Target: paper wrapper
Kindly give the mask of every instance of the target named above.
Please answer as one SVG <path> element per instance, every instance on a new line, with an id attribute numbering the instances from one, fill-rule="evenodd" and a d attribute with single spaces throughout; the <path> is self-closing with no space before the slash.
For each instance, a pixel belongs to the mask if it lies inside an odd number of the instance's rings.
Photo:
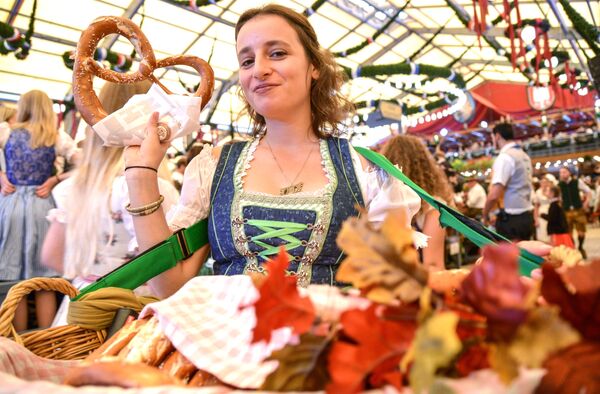
<path id="1" fill-rule="evenodd" d="M 123 108 L 107 116 L 92 127 L 97 134 L 103 139 L 104 145 L 116 147 L 134 145 L 140 145 L 146 135 L 146 127 L 148 120 L 153 112 L 159 112 L 159 121 L 167 124 L 170 128 L 171 132 L 169 140 L 184 136 L 200 129 L 201 98 L 194 96 L 168 95 L 158 85 L 154 84 L 146 94 L 133 96 Z"/>

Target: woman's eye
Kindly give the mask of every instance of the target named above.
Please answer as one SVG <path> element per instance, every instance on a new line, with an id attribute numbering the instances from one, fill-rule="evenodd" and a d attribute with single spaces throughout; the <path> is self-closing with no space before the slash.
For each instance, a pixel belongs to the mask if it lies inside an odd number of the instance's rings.
<path id="1" fill-rule="evenodd" d="M 282 50 L 278 50 L 271 52 L 271 56 L 274 57 L 282 57 L 286 55 L 286 52 Z"/>
<path id="2" fill-rule="evenodd" d="M 253 59 L 245 59 L 241 61 L 240 65 L 242 68 L 246 68 L 251 66 L 253 63 Z"/>

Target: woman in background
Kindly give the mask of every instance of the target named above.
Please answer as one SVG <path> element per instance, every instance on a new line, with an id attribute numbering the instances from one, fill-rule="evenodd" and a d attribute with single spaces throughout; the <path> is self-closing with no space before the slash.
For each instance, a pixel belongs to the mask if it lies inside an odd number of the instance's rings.
<path id="1" fill-rule="evenodd" d="M 6 163 L 6 172 L 1 174 L 2 192 L 0 196 L 0 280 L 21 280 L 41 276 L 55 276 L 57 272 L 41 264 L 40 257 L 43 240 L 49 225 L 45 219 L 47 211 L 55 206 L 50 192 L 62 180 L 61 175 L 53 175 L 53 165 L 57 154 L 64 157 L 69 161 L 73 159 L 76 149 L 74 142 L 69 136 L 57 130 L 57 121 L 51 100 L 43 91 L 33 90 L 22 95 L 18 103 L 16 123 L 10 132 L 3 132 L 0 136 L 0 147 L 3 147 Z M 40 328 L 49 326 L 56 312 L 56 300 L 53 292 L 40 291 L 35 293 L 37 321 Z M 17 331 L 27 329 L 27 315 L 26 300 L 23 300 L 16 312 L 14 324 Z"/>
<path id="2" fill-rule="evenodd" d="M 130 214 L 126 212 L 125 207 L 129 201 L 127 188 L 124 178 L 123 148 L 104 146 L 101 138 L 88 127 L 83 149 L 83 156 L 72 177 L 59 185 L 53 192 L 57 208 L 49 211 L 47 217 L 51 224 L 42 249 L 42 261 L 44 265 L 63 274 L 68 279 L 73 280 L 74 286 L 80 289 L 116 268 L 135 255 L 137 246 Z M 108 113 L 118 110 L 135 94 L 143 94 L 150 88 L 151 82 L 145 81 L 130 85 L 106 83 L 99 94 L 99 99 Z M 159 186 L 165 198 L 166 210 L 177 201 L 178 196 L 173 185 L 159 177 Z M 54 326 L 66 324 L 67 302 L 66 298 L 53 324 Z M 142 292 L 149 292 L 146 287 Z"/>
<path id="3" fill-rule="evenodd" d="M 452 204 L 453 198 L 452 190 L 446 177 L 421 139 L 407 135 L 397 135 L 389 140 L 383 147 L 382 154 L 401 169 L 404 174 L 431 195 L 447 204 Z M 429 237 L 428 244 L 422 251 L 422 263 L 431 270 L 443 270 L 445 266 L 445 230 L 440 226 L 439 219 L 440 215 L 438 211 L 423 201 L 420 210 L 413 218 L 412 224 L 415 229 L 422 232 Z"/>

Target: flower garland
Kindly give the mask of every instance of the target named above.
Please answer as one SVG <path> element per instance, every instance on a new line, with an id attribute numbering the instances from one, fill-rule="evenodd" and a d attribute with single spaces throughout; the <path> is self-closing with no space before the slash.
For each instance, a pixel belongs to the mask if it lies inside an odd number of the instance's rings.
<path id="1" fill-rule="evenodd" d="M 37 7 L 37 0 L 34 0 L 32 11 L 29 22 L 28 29 L 24 37 L 21 33 L 20 30 L 0 21 L 0 54 L 5 55 L 11 52 L 15 52 L 15 57 L 20 60 L 24 60 L 28 55 L 31 48 L 31 41 L 34 31 L 35 16 Z"/>
<path id="2" fill-rule="evenodd" d="M 598 45 L 598 40 L 600 33 L 598 29 L 590 24 L 571 6 L 567 0 L 559 0 L 559 1 L 572 24 L 574 29 L 577 31 L 586 42 L 595 55 L 600 55 L 600 48 Z"/>
<path id="3" fill-rule="evenodd" d="M 361 43 L 355 46 L 340 52 L 335 52 L 332 54 L 336 57 L 346 57 L 352 54 L 359 52 L 360 50 L 374 42 L 377 38 L 380 35 L 391 25 L 405 8 L 410 4 L 410 0 L 405 3 L 405 5 L 398 10 L 389 20 L 374 33 L 372 37 L 366 39 Z"/>
<path id="4" fill-rule="evenodd" d="M 431 111 L 445 106 L 451 104 L 449 103 L 457 97 L 449 93 L 446 97 L 426 104 L 421 106 L 408 106 L 404 103 L 387 100 L 375 100 L 365 101 L 354 103 L 355 108 L 359 109 L 364 108 L 374 108 L 378 107 L 381 102 L 384 101 L 397 105 L 399 104 L 402 108 L 402 113 L 406 116 L 415 114 L 426 111 Z"/>
<path id="5" fill-rule="evenodd" d="M 115 52 L 99 47 L 94 51 L 94 60 L 101 62 L 105 61 L 109 63 L 112 70 L 119 72 L 128 72 L 132 65 L 132 56 Z M 64 52 L 62 56 L 65 66 L 73 70 L 75 50 Z"/>

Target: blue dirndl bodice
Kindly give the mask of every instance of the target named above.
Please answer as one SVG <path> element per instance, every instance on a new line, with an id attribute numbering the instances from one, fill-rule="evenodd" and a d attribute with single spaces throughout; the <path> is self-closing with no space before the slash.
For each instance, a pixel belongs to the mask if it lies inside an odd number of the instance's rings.
<path id="1" fill-rule="evenodd" d="M 11 132 L 5 145 L 4 150 L 6 162 L 6 173 L 9 180 L 14 186 L 28 186 L 41 185 L 52 175 L 54 162 L 56 157 L 54 146 L 46 147 L 31 148 L 29 143 L 31 136 L 27 130 L 23 129 L 16 129 Z"/>
<path id="2" fill-rule="evenodd" d="M 215 173 L 211 190 L 211 206 L 208 219 L 209 237 L 214 264 L 213 268 L 216 275 L 232 275 L 263 271 L 262 263 L 279 252 L 282 245 L 290 258 L 289 273 L 298 276 L 298 284 L 305 287 L 310 283 L 336 284 L 335 273 L 344 255 L 336 244 L 336 238 L 343 222 L 350 216 L 358 216 L 357 205 L 365 207 L 352 160 L 348 140 L 331 137 L 320 142 L 320 151 L 329 182 L 321 195 L 306 194 L 281 196 L 243 191 L 242 177 L 248 158 L 251 141 L 224 146 Z"/>

